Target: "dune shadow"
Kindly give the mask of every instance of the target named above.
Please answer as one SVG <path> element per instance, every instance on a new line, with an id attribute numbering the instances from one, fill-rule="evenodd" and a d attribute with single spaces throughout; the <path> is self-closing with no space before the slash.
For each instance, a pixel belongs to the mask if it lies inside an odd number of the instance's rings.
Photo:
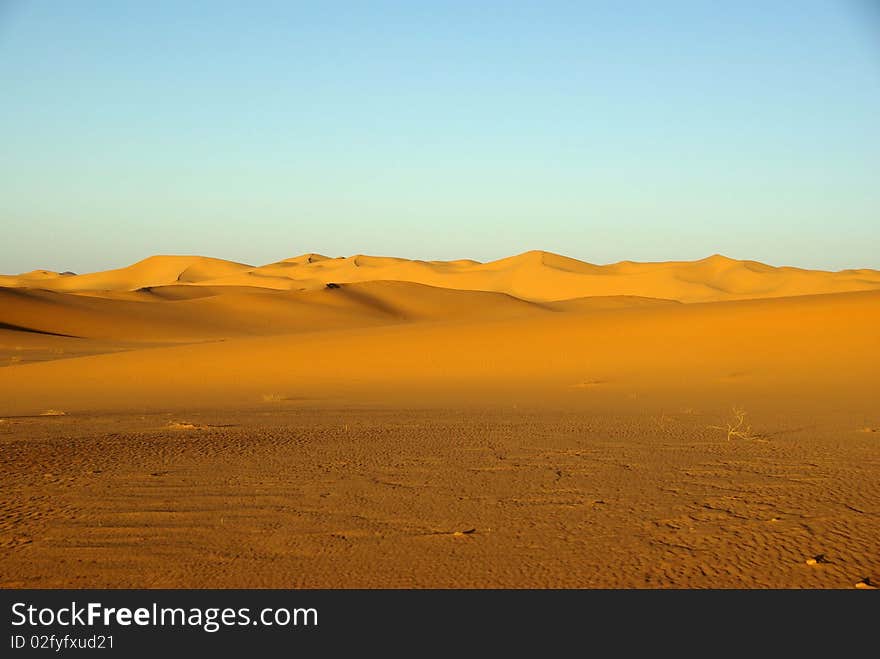
<path id="1" fill-rule="evenodd" d="M 43 335 L 56 336 L 68 338 L 83 338 L 79 336 L 36 329 L 9 323 L 0 322 L 0 329 L 4 329 L 31 333 Z"/>

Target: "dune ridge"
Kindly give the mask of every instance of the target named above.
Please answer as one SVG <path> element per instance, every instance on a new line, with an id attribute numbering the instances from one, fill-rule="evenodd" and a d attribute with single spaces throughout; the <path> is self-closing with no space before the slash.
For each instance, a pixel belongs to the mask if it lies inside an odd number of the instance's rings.
<path id="1" fill-rule="evenodd" d="M 358 283 L 374 281 L 399 281 L 442 288 L 502 293 L 531 302 L 555 302 L 577 298 L 603 296 L 633 296 L 691 302 L 703 302 L 843 292 L 880 289 L 880 270 L 854 269 L 834 272 L 772 266 L 754 261 L 738 261 L 717 254 L 701 260 L 645 263 L 627 261 L 599 266 L 545 251 L 532 251 L 486 263 L 471 260 L 429 261 L 362 255 L 335 258 L 309 253 L 262 266 L 256 266 L 199 256 L 153 256 L 124 268 L 80 275 L 39 270 L 17 275 L 0 276 L 0 286 L 76 293 L 131 292 L 146 288 L 171 286 L 245 287 L 287 291 L 308 291 L 322 288 L 328 283 Z"/>
<path id="2" fill-rule="evenodd" d="M 609 307 L 562 313 L 517 305 L 482 294 L 459 303 L 465 318 L 411 317 L 408 322 L 386 296 L 357 301 L 374 314 L 371 319 L 325 326 L 323 331 L 266 332 L 163 348 L 159 346 L 0 368 L 5 413 L 33 413 L 44 406 L 69 410 L 254 405 L 264 392 L 277 392 L 282 399 L 406 402 L 445 401 L 476 403 L 518 397 L 543 404 L 572 402 L 587 387 L 601 395 L 610 393 L 621 399 L 635 392 L 692 392 L 681 397 L 703 399 L 713 392 L 723 398 L 788 400 L 823 399 L 866 405 L 873 397 L 880 370 L 880 292 L 873 291 L 764 300 Z"/>
<path id="3" fill-rule="evenodd" d="M 717 256 L 693 262 L 591 264 L 545 252 L 535 251 L 489 263 L 470 261 L 431 262 L 371 256 L 332 258 L 312 253 L 260 267 L 201 257 L 152 257 L 123 269 L 80 275 L 36 271 L 0 280 L 0 389 L 5 405 L 0 415 L 15 411 L 191 404 L 252 404 L 263 390 L 286 397 L 364 400 L 493 400 L 515 390 L 534 400 L 571 400 L 572 391 L 671 390 L 679 386 L 765 392 L 776 382 L 790 397 L 823 390 L 835 381 L 836 391 L 858 401 L 874 387 L 880 354 L 880 272 L 869 270 L 826 272 L 781 268 Z"/>

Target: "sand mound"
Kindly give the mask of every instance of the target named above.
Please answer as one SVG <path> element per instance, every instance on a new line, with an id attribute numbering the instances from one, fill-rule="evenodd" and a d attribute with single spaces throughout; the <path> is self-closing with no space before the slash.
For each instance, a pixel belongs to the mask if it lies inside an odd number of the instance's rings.
<path id="1" fill-rule="evenodd" d="M 89 339 L 109 339 L 122 341 L 183 342 L 244 336 L 323 331 L 393 323 L 438 320 L 452 321 L 485 318 L 507 318 L 530 314 L 544 314 L 556 309 L 523 301 L 502 293 L 451 290 L 405 282 L 378 281 L 342 285 L 333 289 L 323 286 L 304 291 L 271 290 L 259 287 L 170 285 L 146 287 L 134 291 L 72 293 L 29 288 L 0 288 L 0 328 L 25 332 Z M 574 306 L 590 307 L 588 302 L 573 302 Z"/>
<path id="2" fill-rule="evenodd" d="M 450 289 L 495 292 L 534 302 L 556 302 L 575 298 L 621 296 L 667 299 L 683 302 L 698 302 L 777 297 L 880 289 L 880 271 L 864 269 L 829 272 L 786 267 L 775 267 L 752 261 L 738 261 L 718 255 L 692 262 L 637 263 L 628 261 L 601 266 L 542 251 L 534 251 L 487 263 L 469 260 L 423 261 L 361 255 L 335 259 L 317 254 L 307 254 L 259 267 L 196 256 L 155 256 L 123 269 L 80 275 L 64 275 L 42 270 L 15 276 L 0 276 L 0 286 L 30 288 L 72 292 L 108 292 L 135 291 L 141 288 L 173 285 L 249 287 L 291 291 L 319 290 L 329 283 L 348 283 L 378 281 L 399 281 Z"/>
<path id="3" fill-rule="evenodd" d="M 40 412 L 48 407 L 67 410 L 252 404 L 269 391 L 291 399 L 325 399 L 381 403 L 433 404 L 444 401 L 475 403 L 522 398 L 536 404 L 568 404 L 574 396 L 587 405 L 592 395 L 612 396 L 623 403 L 634 395 L 677 396 L 681 404 L 698 406 L 705 395 L 728 401 L 821 401 L 867 401 L 877 389 L 880 366 L 876 329 L 880 324 L 880 291 L 767 300 L 684 305 L 667 304 L 579 313 L 531 312 L 508 318 L 493 316 L 456 322 L 378 323 L 371 326 L 223 341 L 59 360 L 0 369 L 3 414 Z M 420 306 L 408 307 L 410 288 L 401 296 L 394 285 L 350 291 L 351 297 L 334 301 L 349 311 L 353 302 L 380 315 L 423 312 Z M 327 299 L 345 291 L 345 287 L 325 293 Z M 601 383 L 587 388 L 576 386 L 582 382 Z M 487 302 L 473 299 L 474 307 Z"/>
<path id="4" fill-rule="evenodd" d="M 619 387 L 671 390 L 683 383 L 696 388 L 741 387 L 753 393 L 781 383 L 788 391 L 834 386 L 856 398 L 876 387 L 880 291 L 842 292 L 838 290 L 880 288 L 880 272 L 869 270 L 824 272 L 782 268 L 717 256 L 693 262 L 592 264 L 538 251 L 483 264 L 467 260 L 440 263 L 358 255 L 342 259 L 309 254 L 261 267 L 199 257 L 154 257 L 122 269 L 83 275 L 37 271 L 3 279 L 18 285 L 0 288 L 0 395 L 13 410 L 130 405 L 135 399 L 169 406 L 192 400 L 256 401 L 268 391 L 287 399 L 346 396 L 358 399 L 431 396 L 473 399 L 526 389 L 532 399 L 609 391 Z M 58 400 L 41 400 L 50 389 Z"/>
<path id="5" fill-rule="evenodd" d="M 47 271 L 36 271 L 21 275 L 0 277 L 0 286 L 38 288 L 59 291 L 133 291 L 143 287 L 167 285 L 177 283 L 196 283 L 204 280 L 222 278 L 251 269 L 251 266 L 218 259 L 195 256 L 152 256 L 127 267 L 118 269 L 80 275 L 54 273 Z"/>

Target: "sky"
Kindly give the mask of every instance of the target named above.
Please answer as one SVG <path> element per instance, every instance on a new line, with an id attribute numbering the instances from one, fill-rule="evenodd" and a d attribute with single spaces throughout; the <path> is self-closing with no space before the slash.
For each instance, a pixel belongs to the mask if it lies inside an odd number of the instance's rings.
<path id="1" fill-rule="evenodd" d="M 782 265 L 829 269 L 880 267 L 880 4 L 874 0 L 613 1 L 459 1 L 243 2 L 0 0 L 0 273 L 15 273 L 40 268 L 83 272 L 123 266 L 154 254 L 200 254 L 260 265 L 310 251 L 335 256 L 361 253 L 427 259 L 494 259 L 538 248 L 596 263 L 702 258 L 714 253 Z"/>

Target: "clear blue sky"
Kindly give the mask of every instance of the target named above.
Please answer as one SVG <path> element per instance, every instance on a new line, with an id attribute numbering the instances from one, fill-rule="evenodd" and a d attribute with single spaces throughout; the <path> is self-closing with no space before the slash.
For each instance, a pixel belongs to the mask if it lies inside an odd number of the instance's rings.
<path id="1" fill-rule="evenodd" d="M 245 2 L 0 0 L 0 273 L 43 268 L 85 271 L 124 265 L 154 253 L 195 253 L 261 264 L 309 251 L 338 255 L 366 253 L 422 258 L 496 258 L 531 249 L 547 249 L 593 262 L 700 258 L 716 252 L 783 265 L 831 268 L 880 267 L 880 7 L 871 0 L 629 1 L 440 2 Z"/>

